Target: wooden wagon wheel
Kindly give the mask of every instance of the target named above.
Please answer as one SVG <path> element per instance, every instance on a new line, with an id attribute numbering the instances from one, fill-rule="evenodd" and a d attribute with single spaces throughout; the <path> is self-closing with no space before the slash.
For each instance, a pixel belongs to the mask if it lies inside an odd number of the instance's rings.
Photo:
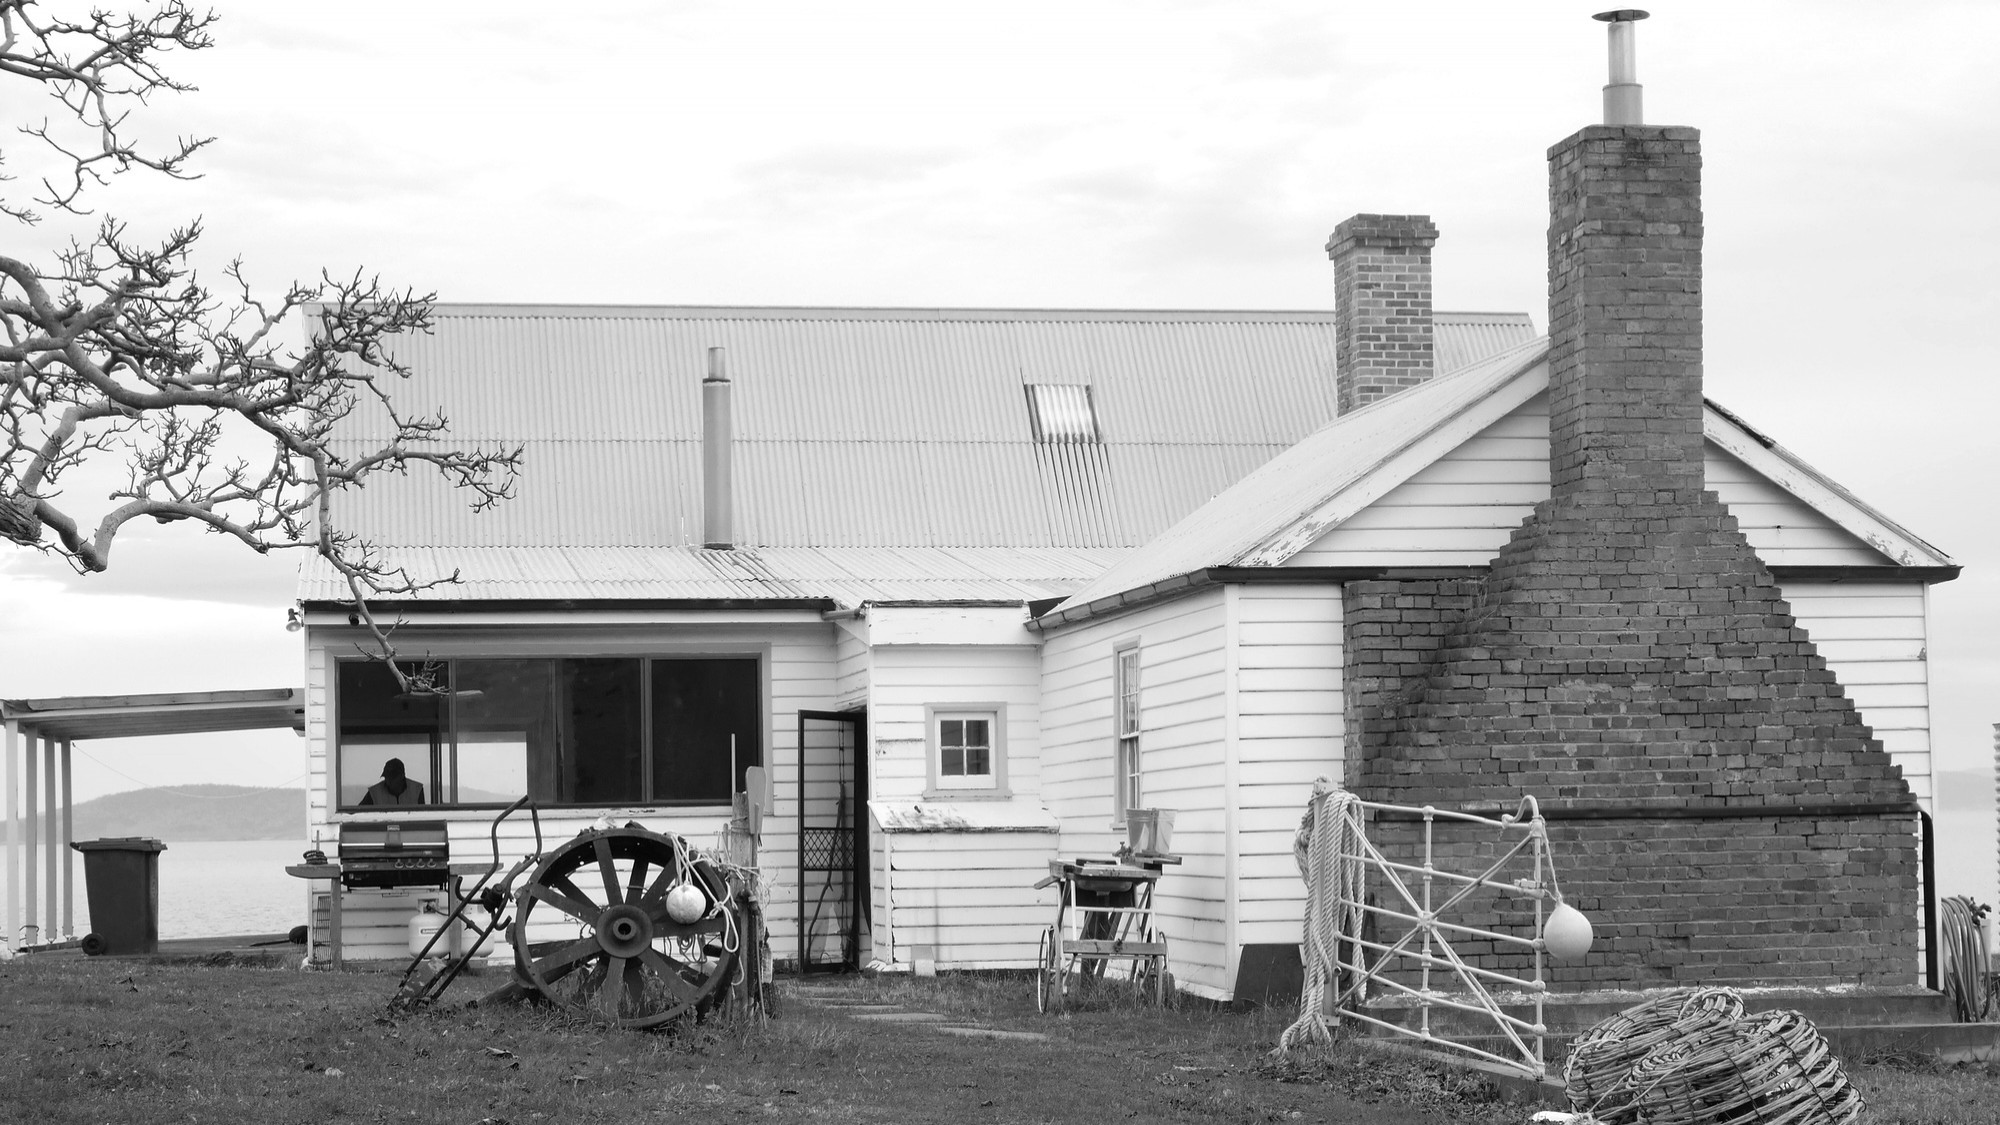
<path id="1" fill-rule="evenodd" d="M 513 940 L 518 974 L 547 999 L 623 1028 L 653 1027 L 711 1006 L 734 971 L 736 928 L 731 925 L 729 891 L 721 877 L 704 863 L 693 866 L 691 883 L 702 893 L 703 914 L 689 923 L 677 922 L 668 911 L 669 892 L 686 881 L 675 839 L 631 826 L 585 832 L 545 857 L 517 895 Z M 553 943 L 529 943 L 532 924 L 574 925 L 576 938 Z"/>

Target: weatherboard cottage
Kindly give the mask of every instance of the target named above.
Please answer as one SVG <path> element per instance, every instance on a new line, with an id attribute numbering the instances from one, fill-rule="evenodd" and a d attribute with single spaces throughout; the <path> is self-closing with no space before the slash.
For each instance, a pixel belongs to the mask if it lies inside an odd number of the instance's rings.
<path id="1" fill-rule="evenodd" d="M 478 516 L 414 477 L 339 496 L 338 518 L 421 575 L 461 577 L 416 601 L 386 604 L 400 653 L 441 669 L 449 692 L 412 697 L 367 657 L 332 574 L 304 577 L 312 831 L 409 818 L 447 821 L 453 857 L 484 858 L 488 823 L 501 802 L 531 795 L 556 841 L 604 817 L 711 840 L 753 765 L 772 779 L 759 856 L 780 963 L 1028 967 L 1053 901 L 1032 886 L 1053 858 L 1109 854 L 1131 808 L 1174 809 L 1178 866 L 1158 884 L 1179 987 L 1228 999 L 1247 950 L 1298 943 L 1304 896 L 1291 839 L 1315 777 L 1331 776 L 1400 802 L 1493 805 L 1522 788 L 1541 793 L 1605 942 L 1573 979 L 1610 985 L 1678 980 L 1914 981 L 1920 970 L 1919 817 L 1932 799 L 1925 663 L 1928 584 L 1955 576 L 1956 564 L 1700 395 L 1698 155 L 1690 130 L 1592 131 L 1552 154 L 1561 201 L 1573 170 L 1673 169 L 1672 220 L 1564 216 L 1551 236 L 1553 333 L 1538 338 L 1526 315 L 1431 313 L 1431 224 L 1421 216 L 1355 215 L 1333 237 L 1333 313 L 440 306 L 434 335 L 404 342 L 420 395 L 450 404 L 455 437 L 524 445 L 519 498 Z M 341 945 L 348 957 L 401 955 L 398 899 L 350 892 Z M 434 797 L 429 807 L 383 811 L 358 804 L 392 756 Z M 1774 924 L 1814 952 L 1781 966 L 1762 954 Z M 1801 903 L 1853 903 L 1831 924 L 1803 918 Z M 526 823 L 512 824 L 502 851 L 524 851 Z M 1647 223 L 1682 223 L 1669 247 Z M 1684 666 L 1709 677 L 1673 694 Z M 1638 292 L 1665 277 L 1674 297 Z"/>

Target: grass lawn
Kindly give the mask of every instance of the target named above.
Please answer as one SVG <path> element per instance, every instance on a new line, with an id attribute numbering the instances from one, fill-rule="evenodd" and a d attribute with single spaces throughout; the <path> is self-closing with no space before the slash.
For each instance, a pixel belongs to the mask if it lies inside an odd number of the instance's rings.
<path id="1" fill-rule="evenodd" d="M 274 1123 L 343 1121 L 518 1125 L 591 1121 L 818 1120 L 870 1122 L 1365 1122 L 1374 1125 L 1525 1123 L 1536 1106 L 1498 1103 L 1491 1088 L 1460 1070 L 1427 1068 L 1356 1048 L 1276 1066 L 1264 1055 L 1287 1020 L 1285 1012 L 1229 1012 L 1192 1004 L 1165 1013 L 1118 1000 L 1054 1018 L 1036 1015 L 1027 978 L 1001 976 L 815 981 L 812 993 L 937 1013 L 999 1030 L 1045 1032 L 1047 1039 L 961 1038 L 922 1024 L 867 1021 L 781 985 L 781 1018 L 760 1024 L 722 1018 L 671 1033 L 611 1032 L 532 1005 L 464 1006 L 504 978 L 492 973 L 459 982 L 435 1011 L 391 1018 L 384 1007 L 398 976 L 385 972 L 303 973 L 283 969 L 29 958 L 0 965 L 0 1120 L 64 1125 L 179 1122 Z M 1869 1122 L 1989 1125 L 2000 1118 L 2000 1071 L 1913 1063 L 1855 1068 L 1871 1104 Z"/>

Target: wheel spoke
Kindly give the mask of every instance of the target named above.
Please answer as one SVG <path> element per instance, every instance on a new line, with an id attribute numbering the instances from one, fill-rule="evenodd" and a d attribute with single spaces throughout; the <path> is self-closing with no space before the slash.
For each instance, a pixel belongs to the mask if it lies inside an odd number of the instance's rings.
<path id="1" fill-rule="evenodd" d="M 594 955 L 601 952 L 601 947 L 595 937 L 587 937 L 576 941 L 553 953 L 533 961 L 530 966 L 532 974 L 550 982 L 557 980 Z"/>
<path id="2" fill-rule="evenodd" d="M 649 916 L 657 914 L 659 905 L 663 902 L 665 894 L 672 884 L 677 873 L 675 866 L 663 866 L 659 874 L 653 882 L 645 891 L 638 904 L 647 909 Z"/>
<path id="3" fill-rule="evenodd" d="M 533 883 L 524 888 L 524 893 L 534 900 L 546 902 L 557 909 L 579 921 L 594 924 L 601 911 L 595 906 L 585 901 L 581 901 L 550 886 Z"/>
<path id="4" fill-rule="evenodd" d="M 607 905 L 614 905 L 623 901 L 609 838 L 600 836 L 594 842 L 594 848 L 604 886 Z"/>
<path id="5" fill-rule="evenodd" d="M 602 907 L 597 906 L 588 894 L 579 887 L 566 875 L 552 875 L 547 881 L 547 886 L 554 888 L 578 902 L 587 905 L 593 912 L 591 919 L 595 918 L 595 912 L 601 911 Z"/>
<path id="6" fill-rule="evenodd" d="M 642 890 L 646 882 L 645 875 L 649 868 L 649 861 L 646 856 L 642 855 L 635 858 L 624 895 L 620 901 L 627 904 L 636 904 L 641 900 Z"/>
<path id="7" fill-rule="evenodd" d="M 700 998 L 701 994 L 698 987 L 680 974 L 684 966 L 649 946 L 641 952 L 640 958 L 647 967 L 651 968 L 666 986 L 683 1003 L 690 1003 Z"/>
<path id="8" fill-rule="evenodd" d="M 629 961 L 626 957 L 613 956 L 608 959 L 606 972 L 601 985 L 599 1000 L 600 1009 L 605 1017 L 615 1022 L 620 1018 L 621 1006 L 627 994 L 626 974 Z"/>

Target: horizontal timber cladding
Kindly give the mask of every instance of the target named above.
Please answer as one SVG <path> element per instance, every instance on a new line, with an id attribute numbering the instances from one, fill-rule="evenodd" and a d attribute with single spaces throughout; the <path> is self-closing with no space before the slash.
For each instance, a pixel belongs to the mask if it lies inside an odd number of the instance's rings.
<path id="1" fill-rule="evenodd" d="M 1582 964 L 1546 961 L 1550 984 L 1586 988 L 1764 984 L 1909 986 L 1917 982 L 1920 899 L 1916 859 L 1919 843 L 1916 812 L 1710 817 L 1690 816 L 1549 820 L 1550 860 L 1566 903 L 1584 912 L 1595 930 L 1592 948 Z M 1435 824 L 1434 863 L 1440 871 L 1474 874 L 1486 868 L 1519 834 L 1440 820 Z M 1485 890 L 1440 920 L 1523 937 L 1534 935 L 1534 900 Z M 1532 977 L 1532 952 L 1496 941 L 1453 941 L 1453 949 L 1474 966 Z M 1367 835 L 1391 860 L 1421 864 L 1423 825 L 1420 821 L 1375 819 Z M 1373 874 L 1369 893 L 1384 904 L 1400 897 Z M 1378 922 L 1378 939 L 1393 945 L 1402 928 L 1387 918 Z M 1507 881 L 1533 874 L 1523 857 L 1497 874 Z"/>
<path id="2" fill-rule="evenodd" d="M 1250 585 L 1236 588 L 1236 710 L 1235 851 L 1236 945 L 1299 942 L 1306 892 L 1292 853 L 1294 834 L 1317 777 L 1340 778 L 1345 705 L 1340 688 L 1342 669 L 1342 599 L 1338 585 Z M 1233 974 L 1238 951 L 1225 951 L 1229 970 Z"/>
<path id="3" fill-rule="evenodd" d="M 1061 824 L 1060 854 L 1067 858 L 1108 856 L 1125 838 L 1124 828 L 1114 825 L 1112 774 L 1114 747 L 1112 692 L 1113 653 L 1127 643 L 1137 643 L 1140 654 L 1140 738 L 1142 805 L 1175 810 L 1174 850 L 1186 859 L 1180 867 L 1168 867 L 1156 885 L 1156 918 L 1169 940 L 1174 974 L 1183 989 L 1225 998 L 1234 964 L 1225 947 L 1226 847 L 1223 749 L 1228 720 L 1227 650 L 1231 629 L 1223 588 L 1218 587 L 1125 614 L 1092 620 L 1047 634 L 1042 651 L 1042 797 Z"/>
<path id="4" fill-rule="evenodd" d="M 1543 392 L 1417 473 L 1286 561 L 1286 566 L 1482 566 L 1487 564 L 1537 504 L 1549 498 L 1549 398 Z M 1760 557 L 1770 566 L 1877 565 L 1887 561 L 1881 553 L 1729 453 L 1709 443 L 1702 458 L 1706 487 L 1717 494 Z"/>
<path id="5" fill-rule="evenodd" d="M 877 836 L 884 850 L 887 881 L 876 889 L 876 902 L 888 901 L 877 917 L 886 913 L 887 928 L 876 936 L 876 956 L 900 966 L 912 966 L 923 952 L 941 968 L 998 967 L 1032 968 L 1038 956 L 1040 935 L 1055 918 L 1056 893 L 1053 888 L 1035 889 L 1034 884 L 1047 875 L 1049 859 L 1056 854 L 1056 832 L 884 832 Z"/>
<path id="6" fill-rule="evenodd" d="M 880 800 L 987 800 L 1007 794 L 1033 797 L 1041 786 L 1039 670 L 1037 652 L 1031 645 L 878 645 L 873 649 L 869 706 L 875 772 L 870 797 Z M 998 716 L 1000 789 L 935 792 L 926 708 L 995 711 Z"/>

